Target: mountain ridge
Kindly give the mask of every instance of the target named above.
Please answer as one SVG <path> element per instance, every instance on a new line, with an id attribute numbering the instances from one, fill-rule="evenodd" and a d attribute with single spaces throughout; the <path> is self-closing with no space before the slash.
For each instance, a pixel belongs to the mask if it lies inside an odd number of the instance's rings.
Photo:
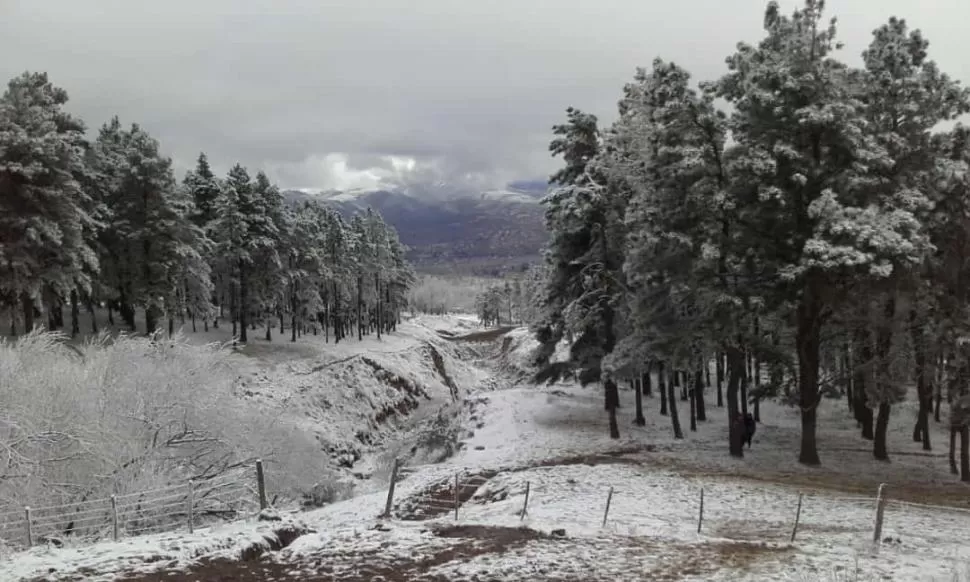
<path id="1" fill-rule="evenodd" d="M 440 183 L 393 186 L 372 190 L 338 190 L 296 189 L 283 191 L 284 199 L 291 204 L 313 201 L 320 202 L 347 216 L 370 207 L 379 212 L 397 231 L 402 242 L 409 248 L 408 257 L 419 269 L 433 271 L 448 270 L 487 274 L 518 269 L 537 260 L 547 237 L 544 225 L 544 210 L 540 202 L 548 190 L 546 184 L 536 181 L 518 181 L 499 189 L 481 190 Z"/>

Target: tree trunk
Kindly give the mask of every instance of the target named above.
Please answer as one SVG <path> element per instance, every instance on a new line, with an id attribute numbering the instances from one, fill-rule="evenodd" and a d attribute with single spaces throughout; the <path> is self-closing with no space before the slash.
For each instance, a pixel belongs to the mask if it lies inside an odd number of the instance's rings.
<path id="1" fill-rule="evenodd" d="M 48 321 L 48 329 L 51 331 L 62 329 L 63 325 L 62 309 L 59 296 L 50 289 L 46 287 L 43 296 L 43 302 L 47 309 Z"/>
<path id="2" fill-rule="evenodd" d="M 239 272 L 239 303 L 237 308 L 238 312 L 239 326 L 240 330 L 239 341 L 245 344 L 248 340 L 247 332 L 249 299 L 248 294 L 248 274 L 246 271 L 246 265 L 241 259 L 238 266 Z"/>
<path id="3" fill-rule="evenodd" d="M 854 415 L 861 428 L 862 439 L 873 440 L 873 411 L 868 405 L 868 385 L 873 355 L 868 332 L 865 328 L 856 329 L 853 340 L 855 345 L 855 352 L 859 356 L 853 371 L 854 377 Z"/>
<path id="4" fill-rule="evenodd" d="M 383 332 L 382 325 L 383 327 L 382 306 L 382 295 L 381 291 L 380 278 L 378 273 L 375 273 L 375 285 L 376 307 L 376 321 L 377 337 L 380 341 Z"/>
<path id="5" fill-rule="evenodd" d="M 79 316 L 78 294 L 76 289 L 72 289 L 70 294 L 71 310 L 71 336 L 75 337 L 80 333 Z"/>
<path id="6" fill-rule="evenodd" d="M 965 425 L 960 428 L 961 451 L 960 472 L 962 482 L 970 482 L 970 426 Z"/>
<path id="7" fill-rule="evenodd" d="M 661 415 L 668 415 L 667 397 L 668 393 L 667 390 L 665 372 L 665 365 L 663 361 L 657 362 L 658 378 L 658 391 L 660 394 L 661 405 L 660 412 Z"/>
<path id="8" fill-rule="evenodd" d="M 272 333 L 273 323 L 270 317 L 267 316 L 265 327 L 265 339 L 268 343 L 272 341 Z"/>
<path id="9" fill-rule="evenodd" d="M 854 411 L 853 386 L 853 377 L 851 352 L 849 344 L 846 340 L 843 345 L 842 352 L 842 374 L 844 379 L 845 393 L 848 407 L 850 411 Z"/>
<path id="10" fill-rule="evenodd" d="M 233 345 L 236 344 L 238 331 L 237 312 L 238 310 L 236 306 L 238 302 L 238 293 L 237 289 L 238 283 L 231 284 L 230 295 L 230 317 L 232 325 L 232 331 Z"/>
<path id="11" fill-rule="evenodd" d="M 652 396 L 652 383 L 650 366 L 648 363 L 646 371 L 642 373 L 641 380 L 641 384 L 642 394 L 648 396 Z"/>
<path id="12" fill-rule="evenodd" d="M 617 385 L 612 379 L 607 379 L 604 384 L 606 399 L 609 404 L 608 409 L 609 424 L 610 438 L 619 440 L 620 436 L 616 413 L 617 406 L 619 402 L 619 397 Z"/>
<path id="13" fill-rule="evenodd" d="M 924 450 L 931 451 L 930 435 L 928 426 L 930 409 L 932 405 L 932 384 L 930 380 L 930 376 L 927 372 L 926 339 L 924 330 L 918 327 L 918 318 L 915 308 L 911 312 L 910 319 L 918 398 L 918 414 L 913 433 L 914 442 L 922 442 Z"/>
<path id="14" fill-rule="evenodd" d="M 670 415 L 675 439 L 684 439 L 679 419 L 676 402 L 676 390 L 674 385 L 673 378 L 668 378 L 668 402 Z M 676 375 L 677 371 L 671 374 Z"/>
<path id="15" fill-rule="evenodd" d="M 749 364 L 750 360 L 747 350 L 745 349 L 744 354 L 745 365 L 741 368 L 740 387 L 740 402 L 741 412 L 744 417 L 746 417 L 748 413 L 748 389 L 750 377 L 749 372 L 750 368 Z"/>
<path id="16" fill-rule="evenodd" d="M 744 428 L 743 421 L 739 421 L 740 410 L 738 399 L 739 390 L 744 371 L 744 364 L 743 353 L 738 347 L 729 347 L 726 354 L 726 363 L 728 383 L 727 388 L 727 408 L 729 428 L 729 451 L 731 456 L 743 458 L 743 446 Z"/>
<path id="17" fill-rule="evenodd" d="M 877 384 L 877 393 L 880 397 L 875 429 L 873 454 L 875 459 L 885 461 L 889 460 L 887 445 L 887 433 L 891 410 L 891 391 L 885 379 L 880 374 Z M 893 336 L 893 323 L 896 313 L 896 305 L 895 296 L 891 294 L 887 299 L 882 315 L 882 319 L 877 328 L 876 344 L 878 361 L 881 366 L 888 366 Z"/>
<path id="18" fill-rule="evenodd" d="M 725 360 L 726 356 L 718 351 L 716 361 L 716 370 L 717 392 L 717 407 L 724 407 L 723 392 L 723 385 L 725 378 Z"/>
<path id="19" fill-rule="evenodd" d="M 939 423 L 941 422 L 941 418 L 940 411 L 941 413 L 942 393 L 942 388 L 943 382 L 938 382 L 935 388 L 935 403 L 934 418 L 935 422 Z"/>
<path id="20" fill-rule="evenodd" d="M 24 323 L 24 328 L 25 334 L 33 331 L 35 326 L 34 315 L 34 304 L 30 295 L 26 292 L 21 292 L 21 300 L 22 312 Z"/>
<path id="21" fill-rule="evenodd" d="M 757 423 L 761 423 L 760 412 L 760 403 L 761 395 L 760 397 L 761 375 L 761 364 L 757 356 L 753 356 L 753 363 L 755 394 L 753 398 L 753 418 Z"/>
<path id="22" fill-rule="evenodd" d="M 645 426 L 645 420 L 643 412 L 643 394 L 641 389 L 634 385 L 635 403 L 635 418 L 634 423 L 638 426 Z"/>
<path id="23" fill-rule="evenodd" d="M 170 315 L 168 318 L 168 337 L 171 338 L 174 334 L 174 319 L 175 318 Z"/>
<path id="24" fill-rule="evenodd" d="M 959 474 L 956 459 L 956 441 L 957 435 L 960 431 L 959 427 L 951 426 L 950 429 L 949 463 L 951 474 Z"/>
<path id="25" fill-rule="evenodd" d="M 796 345 L 798 354 L 799 376 L 799 404 L 801 409 L 802 433 L 799 462 L 806 465 L 816 466 L 821 464 L 817 449 L 816 431 L 817 421 L 817 408 L 820 403 L 818 382 L 820 341 L 821 329 L 822 299 L 819 295 L 820 282 L 810 279 L 804 287 L 797 311 Z"/>
<path id="26" fill-rule="evenodd" d="M 891 405 L 887 403 L 880 403 L 876 422 L 873 454 L 875 459 L 879 460 L 888 461 L 889 459 L 887 447 L 887 431 L 891 410 Z"/>
<path id="27" fill-rule="evenodd" d="M 357 328 L 358 340 L 361 341 L 363 337 L 363 311 L 362 276 L 357 276 Z"/>
<path id="28" fill-rule="evenodd" d="M 89 298 L 86 302 L 87 309 L 91 318 L 91 322 L 92 334 L 98 334 L 98 327 L 95 308 L 94 301 Z"/>
<path id="29" fill-rule="evenodd" d="M 702 379 L 701 369 L 699 368 L 697 373 L 697 377 L 694 384 L 694 399 L 696 407 L 696 419 L 699 421 L 706 421 L 706 405 L 704 397 L 704 390 L 705 388 Z M 704 361 L 702 358 L 702 368 Z M 707 378 L 709 381 L 709 373 Z"/>
<path id="30" fill-rule="evenodd" d="M 696 397 L 695 399 L 696 390 L 692 387 L 688 389 L 689 393 L 690 424 L 690 428 L 691 432 L 696 432 L 697 428 L 697 422 Z M 685 385 L 691 383 L 689 378 L 685 378 Z"/>

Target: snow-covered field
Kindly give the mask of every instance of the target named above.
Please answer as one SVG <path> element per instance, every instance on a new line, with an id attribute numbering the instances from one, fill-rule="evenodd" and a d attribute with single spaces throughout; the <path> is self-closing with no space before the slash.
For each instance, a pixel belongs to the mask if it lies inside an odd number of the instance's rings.
<path id="1" fill-rule="evenodd" d="M 283 514 L 283 521 L 246 521 L 194 532 L 164 534 L 76 548 L 33 548 L 0 564 L 1 580 L 439 580 L 443 581 L 506 580 L 612 581 L 617 580 L 875 580 L 950 581 L 970 564 L 970 511 L 930 509 L 896 501 L 957 504 L 970 498 L 970 489 L 952 483 L 939 452 L 926 457 L 910 439 L 912 408 L 903 406 L 895 412 L 890 436 L 891 464 L 873 462 L 841 402 L 825 402 L 821 410 L 820 445 L 824 468 L 806 469 L 794 463 L 799 417 L 790 409 L 766 402 L 754 444 L 743 460 L 727 458 L 722 410 L 709 403 L 710 420 L 681 442 L 672 438 L 669 419 L 658 414 L 656 399 L 645 399 L 647 426 L 632 426 L 632 392 L 622 392 L 621 441 L 608 439 L 600 391 L 566 384 L 542 387 L 511 384 L 509 370 L 527 368 L 530 343 L 526 334 L 516 329 L 501 349 L 506 381 L 488 378 L 481 351 L 453 342 L 441 347 L 446 368 L 465 404 L 455 407 L 462 445 L 455 455 L 430 465 L 410 454 L 395 492 L 392 519 L 380 519 L 386 500 L 388 454 L 364 456 L 355 466 L 368 466 L 370 478 L 352 499 L 307 512 Z M 306 419 L 313 424 L 362 422 L 351 408 L 355 400 L 339 393 L 346 376 L 328 376 L 332 363 L 361 354 L 382 361 L 382 369 L 451 397 L 430 358 L 414 358 L 424 339 L 439 345 L 438 329 L 457 334 L 479 331 L 468 319 L 417 318 L 382 343 L 346 344 L 347 353 L 328 352 L 326 361 L 283 358 L 261 379 L 252 380 L 253 397 L 273 401 L 299 399 L 307 371 L 332 394 L 334 416 Z M 872 544 L 876 486 L 888 482 L 883 544 Z M 253 547 L 271 547 L 278 531 L 305 532 L 283 548 L 257 557 Z M 401 439 L 382 433 L 395 457 L 409 441 L 404 425 Z M 802 504 L 795 543 L 791 542 L 800 493 Z M 342 369 L 341 374 L 375 374 L 361 367 Z M 459 497 L 458 520 L 455 516 L 454 486 L 457 475 Z M 934 426 L 937 446 L 945 445 L 942 431 Z M 703 521 L 698 531 L 703 488 Z"/>

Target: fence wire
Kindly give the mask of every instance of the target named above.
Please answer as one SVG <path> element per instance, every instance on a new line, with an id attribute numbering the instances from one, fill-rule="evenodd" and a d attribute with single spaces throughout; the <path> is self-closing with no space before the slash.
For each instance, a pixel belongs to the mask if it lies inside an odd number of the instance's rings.
<path id="1" fill-rule="evenodd" d="M 666 492 L 662 507 L 646 502 L 641 490 L 608 487 L 555 475 L 539 470 L 528 474 L 499 473 L 492 477 L 457 474 L 458 480 L 444 478 L 411 495 L 402 496 L 397 505 L 405 519 L 466 521 L 470 523 L 506 520 L 512 515 L 535 519 L 544 526 L 612 529 L 619 533 L 690 536 L 698 535 L 746 541 L 789 543 L 812 539 L 844 542 L 872 541 L 878 529 L 880 542 L 900 543 L 900 539 L 922 539 L 932 547 L 952 544 L 954 531 L 970 531 L 970 509 L 941 506 L 892 499 L 892 488 L 888 487 L 884 493 L 881 525 L 876 525 L 880 500 L 877 496 L 801 493 L 777 487 L 748 488 L 720 482 Z"/>
<path id="2" fill-rule="evenodd" d="M 31 545 L 51 543 L 59 545 L 67 541 L 93 541 L 118 537 L 168 532 L 191 527 L 202 527 L 214 521 L 235 519 L 244 514 L 256 511 L 259 507 L 257 488 L 243 481 L 241 475 L 228 475 L 214 478 L 121 494 L 113 497 L 84 500 L 68 503 L 16 509 L 4 508 L 0 513 L 0 544 L 17 549 L 22 549 Z"/>

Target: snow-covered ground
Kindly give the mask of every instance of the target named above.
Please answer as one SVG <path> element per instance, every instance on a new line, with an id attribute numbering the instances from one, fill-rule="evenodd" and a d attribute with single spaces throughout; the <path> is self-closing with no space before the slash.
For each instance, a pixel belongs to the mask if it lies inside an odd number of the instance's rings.
<path id="1" fill-rule="evenodd" d="M 687 439 L 673 440 L 668 417 L 659 416 L 657 399 L 646 398 L 647 426 L 632 426 L 632 392 L 622 392 L 621 440 L 608 439 L 600 391 L 567 384 L 540 387 L 489 382 L 471 349 L 453 341 L 443 350 L 459 361 L 445 363 L 466 403 L 455 408 L 463 446 L 454 456 L 429 465 L 411 458 L 396 486 L 392 519 L 382 520 L 388 482 L 377 470 L 357 497 L 312 511 L 285 515 L 283 522 L 241 522 L 195 532 L 165 534 L 77 548 L 34 548 L 0 564 L 0 579 L 7 580 L 419 580 L 558 580 L 562 581 L 635 580 L 871 580 L 948 581 L 968 572 L 970 513 L 955 509 L 939 510 L 890 500 L 886 508 L 882 545 L 872 544 L 876 486 L 886 481 L 889 499 L 956 504 L 970 496 L 970 489 L 951 485 L 944 457 L 923 455 L 910 439 L 912 408 L 905 405 L 895 412 L 890 436 L 891 464 L 873 462 L 841 402 L 825 402 L 820 410 L 820 447 L 825 465 L 822 469 L 803 468 L 794 463 L 799 421 L 795 411 L 766 402 L 754 444 L 743 460 L 726 457 L 723 414 L 709 394 L 709 421 L 689 432 L 685 407 L 678 401 Z M 403 336 L 439 342 L 437 329 L 459 334 L 480 330 L 470 320 L 415 318 L 398 338 L 367 346 L 364 353 L 395 374 L 431 385 L 437 373 L 412 359 Z M 531 344 L 526 334 L 516 329 L 502 348 L 504 370 L 527 367 Z M 284 529 L 313 529 L 281 550 L 254 559 L 250 547 Z M 322 364 L 287 360 L 277 365 L 293 367 L 292 384 L 273 382 L 278 393 L 297 399 L 301 370 Z M 801 508 L 795 543 L 790 543 L 800 496 Z M 459 496 L 458 519 L 454 515 L 454 485 L 457 475 Z M 945 445 L 941 429 L 934 426 L 935 443 Z M 395 341 L 406 355 L 396 360 Z M 314 372 L 322 382 L 329 367 Z M 338 376 L 327 390 L 339 391 Z M 334 363 L 349 355 L 329 354 Z M 703 489 L 703 520 L 698 531 Z M 364 367 L 345 371 L 364 375 Z"/>

